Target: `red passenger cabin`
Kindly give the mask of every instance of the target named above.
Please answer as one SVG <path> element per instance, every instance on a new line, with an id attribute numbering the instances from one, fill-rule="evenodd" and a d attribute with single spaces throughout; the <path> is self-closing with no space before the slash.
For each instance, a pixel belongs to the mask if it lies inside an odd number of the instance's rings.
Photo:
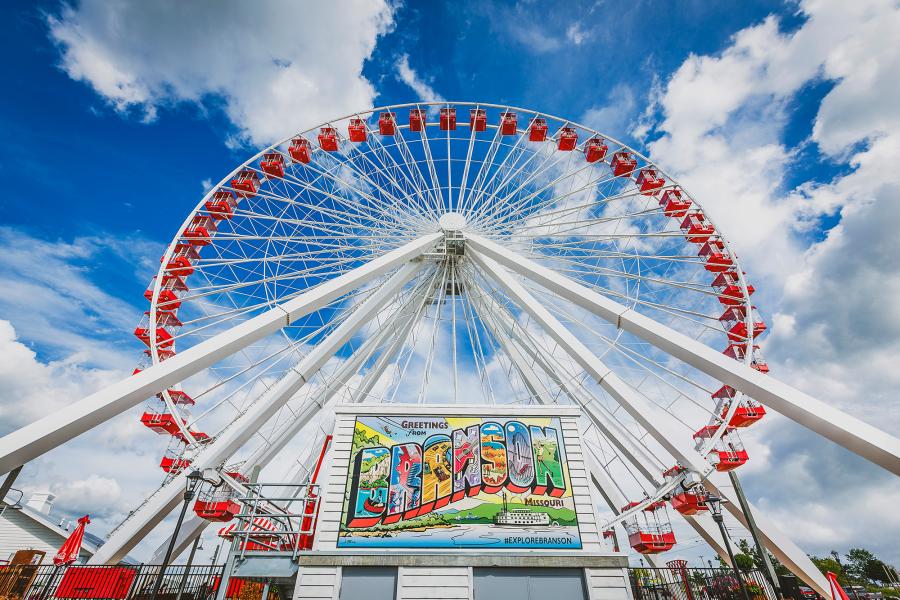
<path id="1" fill-rule="evenodd" d="M 191 463 L 190 459 L 182 458 L 180 454 L 169 449 L 162 458 L 159 466 L 167 473 L 178 473 L 189 467 Z"/>
<path id="2" fill-rule="evenodd" d="M 749 458 L 747 452 L 744 448 L 735 428 L 727 427 L 725 432 L 712 448 L 708 457 L 715 466 L 716 470 L 723 472 L 732 470 L 746 463 Z M 708 425 L 694 434 L 694 440 L 699 448 L 706 440 L 711 438 L 716 432 L 719 426 L 713 425 Z"/>
<path id="3" fill-rule="evenodd" d="M 184 291 L 188 289 L 183 280 L 179 277 L 174 275 L 166 274 L 162 282 L 158 300 L 157 307 L 169 311 L 174 311 L 179 307 L 181 303 L 177 298 L 176 291 Z M 145 299 L 151 301 L 156 279 L 155 275 L 144 294 Z"/>
<path id="4" fill-rule="evenodd" d="M 706 260 L 705 269 L 711 272 L 717 273 L 725 271 L 732 267 L 734 261 L 726 251 L 724 242 L 719 239 L 710 238 L 707 242 L 703 244 L 698 252 L 698 256 Z"/>
<path id="5" fill-rule="evenodd" d="M 470 110 L 470 115 L 469 124 L 471 129 L 476 132 L 485 132 L 487 124 L 486 110 L 478 108 L 474 108 Z"/>
<path id="6" fill-rule="evenodd" d="M 211 237 L 217 230 L 216 220 L 213 217 L 199 214 L 194 216 L 190 223 L 183 233 L 183 238 L 190 244 L 194 246 L 204 246 L 211 243 Z"/>
<path id="7" fill-rule="evenodd" d="M 501 135 L 506 136 L 516 135 L 517 131 L 517 117 L 516 113 L 510 112 L 506 112 L 501 115 L 500 130 Z"/>
<path id="8" fill-rule="evenodd" d="M 717 290 L 720 303 L 726 306 L 737 306 L 745 303 L 746 298 L 737 273 L 735 270 L 728 270 L 719 273 L 712 283 L 712 287 Z M 748 296 L 752 296 L 755 290 L 752 285 L 747 284 L 747 290 Z"/>
<path id="9" fill-rule="evenodd" d="M 693 211 L 686 214 L 682 222 L 680 227 L 685 236 L 686 240 L 693 243 L 706 243 L 715 233 L 715 227 L 707 220 L 705 215 L 700 211 Z"/>
<path id="10" fill-rule="evenodd" d="M 664 213 L 667 217 L 678 218 L 684 217 L 693 202 L 679 189 L 669 189 L 662 194 L 659 200 L 659 204 L 662 208 Z"/>
<path id="11" fill-rule="evenodd" d="M 409 127 L 410 131 L 419 132 L 423 131 L 426 124 L 426 113 L 424 109 L 416 108 L 410 109 L 409 122 Z"/>
<path id="12" fill-rule="evenodd" d="M 746 356 L 746 345 L 743 343 L 731 343 L 722 353 L 738 361 L 743 362 Z M 752 346 L 751 367 L 765 374 L 769 372 L 769 368 L 762 356 L 759 346 Z"/>
<path id="13" fill-rule="evenodd" d="M 256 195 L 260 184 L 260 176 L 256 171 L 248 169 L 243 169 L 231 182 L 231 186 L 235 191 L 237 198 L 250 198 Z"/>
<path id="14" fill-rule="evenodd" d="M 649 505 L 625 523 L 625 528 L 629 535 L 629 543 L 634 550 L 642 554 L 655 554 L 671 550 L 676 542 L 664 501 L 657 501 Z M 635 500 L 622 508 L 622 512 L 628 511 L 641 503 Z"/>
<path id="15" fill-rule="evenodd" d="M 645 195 L 652 196 L 657 194 L 659 189 L 665 184 L 664 178 L 660 177 L 657 170 L 649 167 L 645 167 L 640 170 L 636 179 L 636 183 L 641 193 Z"/>
<path id="16" fill-rule="evenodd" d="M 735 342 L 746 340 L 748 331 L 746 319 L 746 305 L 742 304 L 740 305 L 728 307 L 718 319 L 728 333 L 729 340 Z M 752 328 L 753 332 L 752 337 L 755 338 L 761 335 L 765 331 L 767 327 L 765 323 L 759 315 L 755 307 L 751 307 L 751 314 L 753 322 Z"/>
<path id="17" fill-rule="evenodd" d="M 304 164 L 308 164 L 311 159 L 311 144 L 306 138 L 298 137 L 293 139 L 289 148 L 289 153 L 293 161 Z"/>
<path id="18" fill-rule="evenodd" d="M 325 151 L 332 152 L 338 150 L 338 137 L 335 128 L 326 126 L 321 128 L 318 137 L 318 142 L 321 149 Z"/>
<path id="19" fill-rule="evenodd" d="M 739 405 L 736 409 L 734 414 L 729 422 L 730 427 L 748 427 L 760 420 L 765 416 L 766 412 L 764 407 L 753 401 L 748 398 L 742 398 Z M 724 403 L 720 418 L 725 418 L 730 407 L 730 403 Z"/>
<path id="20" fill-rule="evenodd" d="M 625 151 L 617 151 L 612 155 L 611 166 L 614 177 L 630 177 L 636 168 L 637 166 L 637 161 L 632 153 Z"/>
<path id="21" fill-rule="evenodd" d="M 571 127 L 563 127 L 558 134 L 558 150 L 563 151 L 572 151 L 576 147 L 578 138 L 576 130 Z"/>
<path id="22" fill-rule="evenodd" d="M 586 161 L 590 163 L 601 161 L 605 158 L 608 150 L 608 146 L 603 138 L 597 137 L 593 137 L 585 143 L 585 153 Z"/>
<path id="23" fill-rule="evenodd" d="M 358 143 L 365 142 L 367 138 L 367 127 L 362 118 L 351 118 L 348 127 L 348 135 L 351 142 Z"/>
<path id="24" fill-rule="evenodd" d="M 231 219 L 238 203 L 233 194 L 226 190 L 219 190 L 214 193 L 212 198 L 203 205 L 211 218 L 219 220 Z"/>
<path id="25" fill-rule="evenodd" d="M 156 341 L 156 347 L 164 349 L 171 349 L 174 344 L 174 340 L 172 335 L 165 327 L 156 327 L 155 331 Z M 142 342 L 149 347 L 151 346 L 151 341 L 150 330 L 146 327 L 140 326 L 134 330 L 134 335 Z"/>
<path id="26" fill-rule="evenodd" d="M 456 109 L 452 107 L 445 107 L 440 109 L 439 126 L 441 130 L 451 131 L 456 129 Z"/>
<path id="27" fill-rule="evenodd" d="M 146 411 L 141 418 L 141 423 L 148 428 L 160 434 L 177 435 L 180 433 L 179 427 L 175 415 L 165 412 L 160 412 Z"/>
<path id="28" fill-rule="evenodd" d="M 389 111 L 380 112 L 378 123 L 379 123 L 379 133 L 383 136 L 393 136 L 396 132 L 396 116 L 394 112 Z"/>
<path id="29" fill-rule="evenodd" d="M 279 152 L 264 153 L 263 159 L 260 164 L 261 169 L 265 173 L 267 177 L 274 178 L 283 178 L 285 171 L 285 163 L 284 156 Z"/>
<path id="30" fill-rule="evenodd" d="M 535 117 L 532 121 L 529 127 L 529 141 L 534 142 L 542 142 L 546 140 L 548 131 L 548 127 L 545 118 Z"/>

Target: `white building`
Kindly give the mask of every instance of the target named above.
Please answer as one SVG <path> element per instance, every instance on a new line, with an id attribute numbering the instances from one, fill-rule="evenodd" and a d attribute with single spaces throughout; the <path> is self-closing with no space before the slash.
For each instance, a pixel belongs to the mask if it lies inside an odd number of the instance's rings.
<path id="1" fill-rule="evenodd" d="M 55 496 L 49 492 L 34 492 L 24 505 L 17 490 L 12 490 L 0 504 L 0 565 L 8 561 L 17 550 L 30 549 L 43 550 L 46 554 L 42 564 L 52 564 L 52 559 L 76 525 L 73 521 L 51 514 Z M 81 562 L 87 560 L 102 543 L 100 539 L 86 531 L 80 555 Z"/>

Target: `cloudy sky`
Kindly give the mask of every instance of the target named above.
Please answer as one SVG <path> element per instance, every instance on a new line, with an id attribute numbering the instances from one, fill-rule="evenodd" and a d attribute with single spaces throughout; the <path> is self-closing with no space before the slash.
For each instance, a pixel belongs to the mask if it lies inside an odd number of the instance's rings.
<path id="1" fill-rule="evenodd" d="M 900 43 L 900 3 L 890 0 L 771 2 L 520 2 L 289 2 L 21 2 L 6 14 L 4 92 L 0 97 L 0 171 L 5 188 L 0 201 L 0 435 L 131 372 L 141 348 L 130 333 L 144 308 L 142 292 L 166 243 L 211 179 L 215 181 L 258 147 L 341 114 L 397 102 L 449 99 L 507 103 L 570 117 L 635 145 L 676 175 L 730 237 L 758 291 L 756 300 L 771 329 L 764 346 L 775 375 L 889 432 L 900 427 L 896 390 L 900 389 L 900 202 Z M 749 495 L 813 554 L 862 544 L 900 564 L 900 480 L 776 416 L 747 436 L 753 460 L 741 471 Z M 29 491 L 49 486 L 71 514 L 89 510 L 101 535 L 159 481 L 157 441 L 128 414 L 28 466 L 18 483 Z"/>

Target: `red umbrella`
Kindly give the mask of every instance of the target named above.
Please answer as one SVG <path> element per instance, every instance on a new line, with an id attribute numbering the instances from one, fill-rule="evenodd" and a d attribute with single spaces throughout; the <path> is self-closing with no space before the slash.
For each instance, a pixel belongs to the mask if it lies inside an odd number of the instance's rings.
<path id="1" fill-rule="evenodd" d="M 826 573 L 826 577 L 829 582 L 833 600 L 849 600 L 847 595 L 838 582 L 835 574 L 830 571 Z"/>
<path id="2" fill-rule="evenodd" d="M 85 527 L 90 521 L 89 516 L 86 515 L 78 520 L 78 525 L 69 537 L 64 543 L 56 555 L 53 559 L 54 564 L 58 566 L 72 564 L 77 560 L 82 544 L 84 535 Z"/>

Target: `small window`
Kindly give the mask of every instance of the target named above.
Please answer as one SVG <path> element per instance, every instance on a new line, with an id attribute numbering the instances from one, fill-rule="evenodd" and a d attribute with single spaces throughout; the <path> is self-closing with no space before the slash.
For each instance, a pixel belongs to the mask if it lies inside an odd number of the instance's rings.
<path id="1" fill-rule="evenodd" d="M 501 598 L 516 598 L 520 600 L 538 600 L 550 598 L 571 600 L 588 599 L 583 578 L 583 569 L 573 568 L 474 568 L 474 600 L 497 600 Z"/>
<path id="2" fill-rule="evenodd" d="M 343 567 L 339 600 L 394 600 L 396 595 L 397 569 L 393 567 Z"/>

